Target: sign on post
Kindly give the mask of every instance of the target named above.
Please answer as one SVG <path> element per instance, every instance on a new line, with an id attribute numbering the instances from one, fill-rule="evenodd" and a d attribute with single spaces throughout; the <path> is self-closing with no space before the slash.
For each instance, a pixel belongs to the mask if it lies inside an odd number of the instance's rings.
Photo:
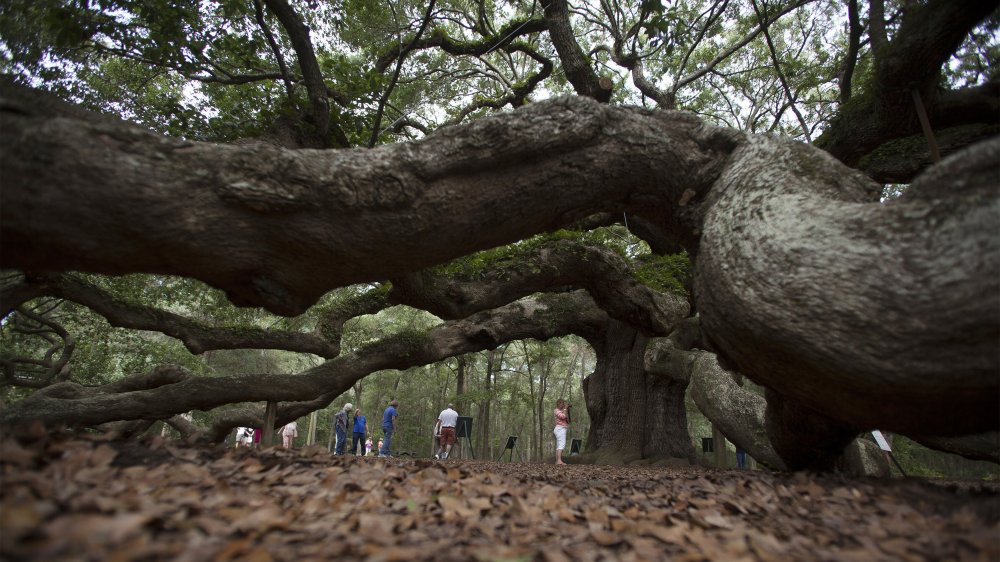
<path id="1" fill-rule="evenodd" d="M 459 416 L 456 431 L 456 438 L 471 438 L 472 428 L 472 417 Z"/>
<path id="2" fill-rule="evenodd" d="M 891 452 L 891 448 L 887 441 L 883 435 L 880 430 L 875 430 L 871 432 L 876 442 L 879 446 L 882 451 Z"/>

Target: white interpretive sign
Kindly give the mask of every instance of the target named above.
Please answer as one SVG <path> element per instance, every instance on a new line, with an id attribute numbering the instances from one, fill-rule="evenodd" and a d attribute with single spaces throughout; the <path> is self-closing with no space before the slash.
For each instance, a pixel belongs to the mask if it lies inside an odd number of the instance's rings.
<path id="1" fill-rule="evenodd" d="M 873 430 L 872 434 L 880 448 L 884 451 L 891 452 L 891 448 L 889 444 L 883 435 L 880 430 Z"/>

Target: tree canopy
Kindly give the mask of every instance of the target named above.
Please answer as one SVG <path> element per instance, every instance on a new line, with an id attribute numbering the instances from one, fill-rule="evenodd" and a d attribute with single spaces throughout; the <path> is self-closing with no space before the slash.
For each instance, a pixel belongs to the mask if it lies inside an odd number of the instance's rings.
<path id="1" fill-rule="evenodd" d="M 693 457 L 684 410 L 685 394 L 732 440 L 775 468 L 831 468 L 859 432 L 877 427 L 968 456 L 998 460 L 1000 306 L 998 5 L 996 1 L 847 2 L 735 0 L 600 3 L 448 1 L 61 2 L 16 0 L 0 6 L 0 50 L 5 77 L 0 88 L 0 250 L 5 424 L 31 420 L 87 426 L 118 422 L 126 434 L 167 418 L 184 433 L 216 441 L 237 425 L 262 425 L 261 401 L 279 402 L 279 424 L 308 415 L 350 391 L 358 402 L 373 372 L 454 372 L 457 396 L 482 416 L 503 395 L 501 374 L 515 355 L 527 377 L 533 444 L 541 452 L 552 384 L 586 402 L 588 448 L 596 460 Z M 512 341 L 581 337 L 595 353 L 591 365 L 574 339 L 508 352 Z M 399 377 L 366 405 L 370 421 L 399 386 Z M 475 390 L 465 384 L 470 353 L 480 353 Z M 194 427 L 176 415 L 193 410 L 211 412 Z M 739 385 L 744 376 L 766 388 L 763 397 Z M 105 321 L 130 333 L 110 337 Z"/>

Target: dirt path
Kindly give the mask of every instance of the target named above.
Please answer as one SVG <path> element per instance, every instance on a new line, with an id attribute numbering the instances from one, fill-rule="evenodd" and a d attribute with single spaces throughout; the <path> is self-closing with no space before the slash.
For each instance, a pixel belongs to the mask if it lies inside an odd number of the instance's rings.
<path id="1" fill-rule="evenodd" d="M 0 443 L 0 560 L 188 561 L 301 561 L 353 558 L 371 560 L 660 560 L 791 561 L 1000 560 L 1000 485 L 980 483 L 945 484 L 919 480 L 861 480 L 822 475 L 688 469 L 570 466 L 486 462 L 335 458 L 320 450 L 236 450 L 192 448 L 158 441 L 148 445 L 82 440 L 61 440 L 40 436 L 28 445 L 6 437 Z"/>

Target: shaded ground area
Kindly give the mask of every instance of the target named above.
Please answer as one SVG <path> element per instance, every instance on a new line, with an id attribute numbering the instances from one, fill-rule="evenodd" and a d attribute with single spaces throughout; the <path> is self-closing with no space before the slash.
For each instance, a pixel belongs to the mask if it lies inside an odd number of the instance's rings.
<path id="1" fill-rule="evenodd" d="M 535 465 L 484 461 L 438 461 L 332 457 L 324 450 L 264 450 L 196 448 L 155 440 L 149 444 L 58 439 L 37 432 L 33 440 L 0 439 L 0 558 L 7 560 L 77 560 L 304 561 L 351 557 L 372 560 L 697 560 L 756 561 L 817 560 L 999 560 L 1000 552 L 1000 485 L 979 483 L 936 483 L 918 480 L 863 480 L 824 475 L 690 469 Z"/>

